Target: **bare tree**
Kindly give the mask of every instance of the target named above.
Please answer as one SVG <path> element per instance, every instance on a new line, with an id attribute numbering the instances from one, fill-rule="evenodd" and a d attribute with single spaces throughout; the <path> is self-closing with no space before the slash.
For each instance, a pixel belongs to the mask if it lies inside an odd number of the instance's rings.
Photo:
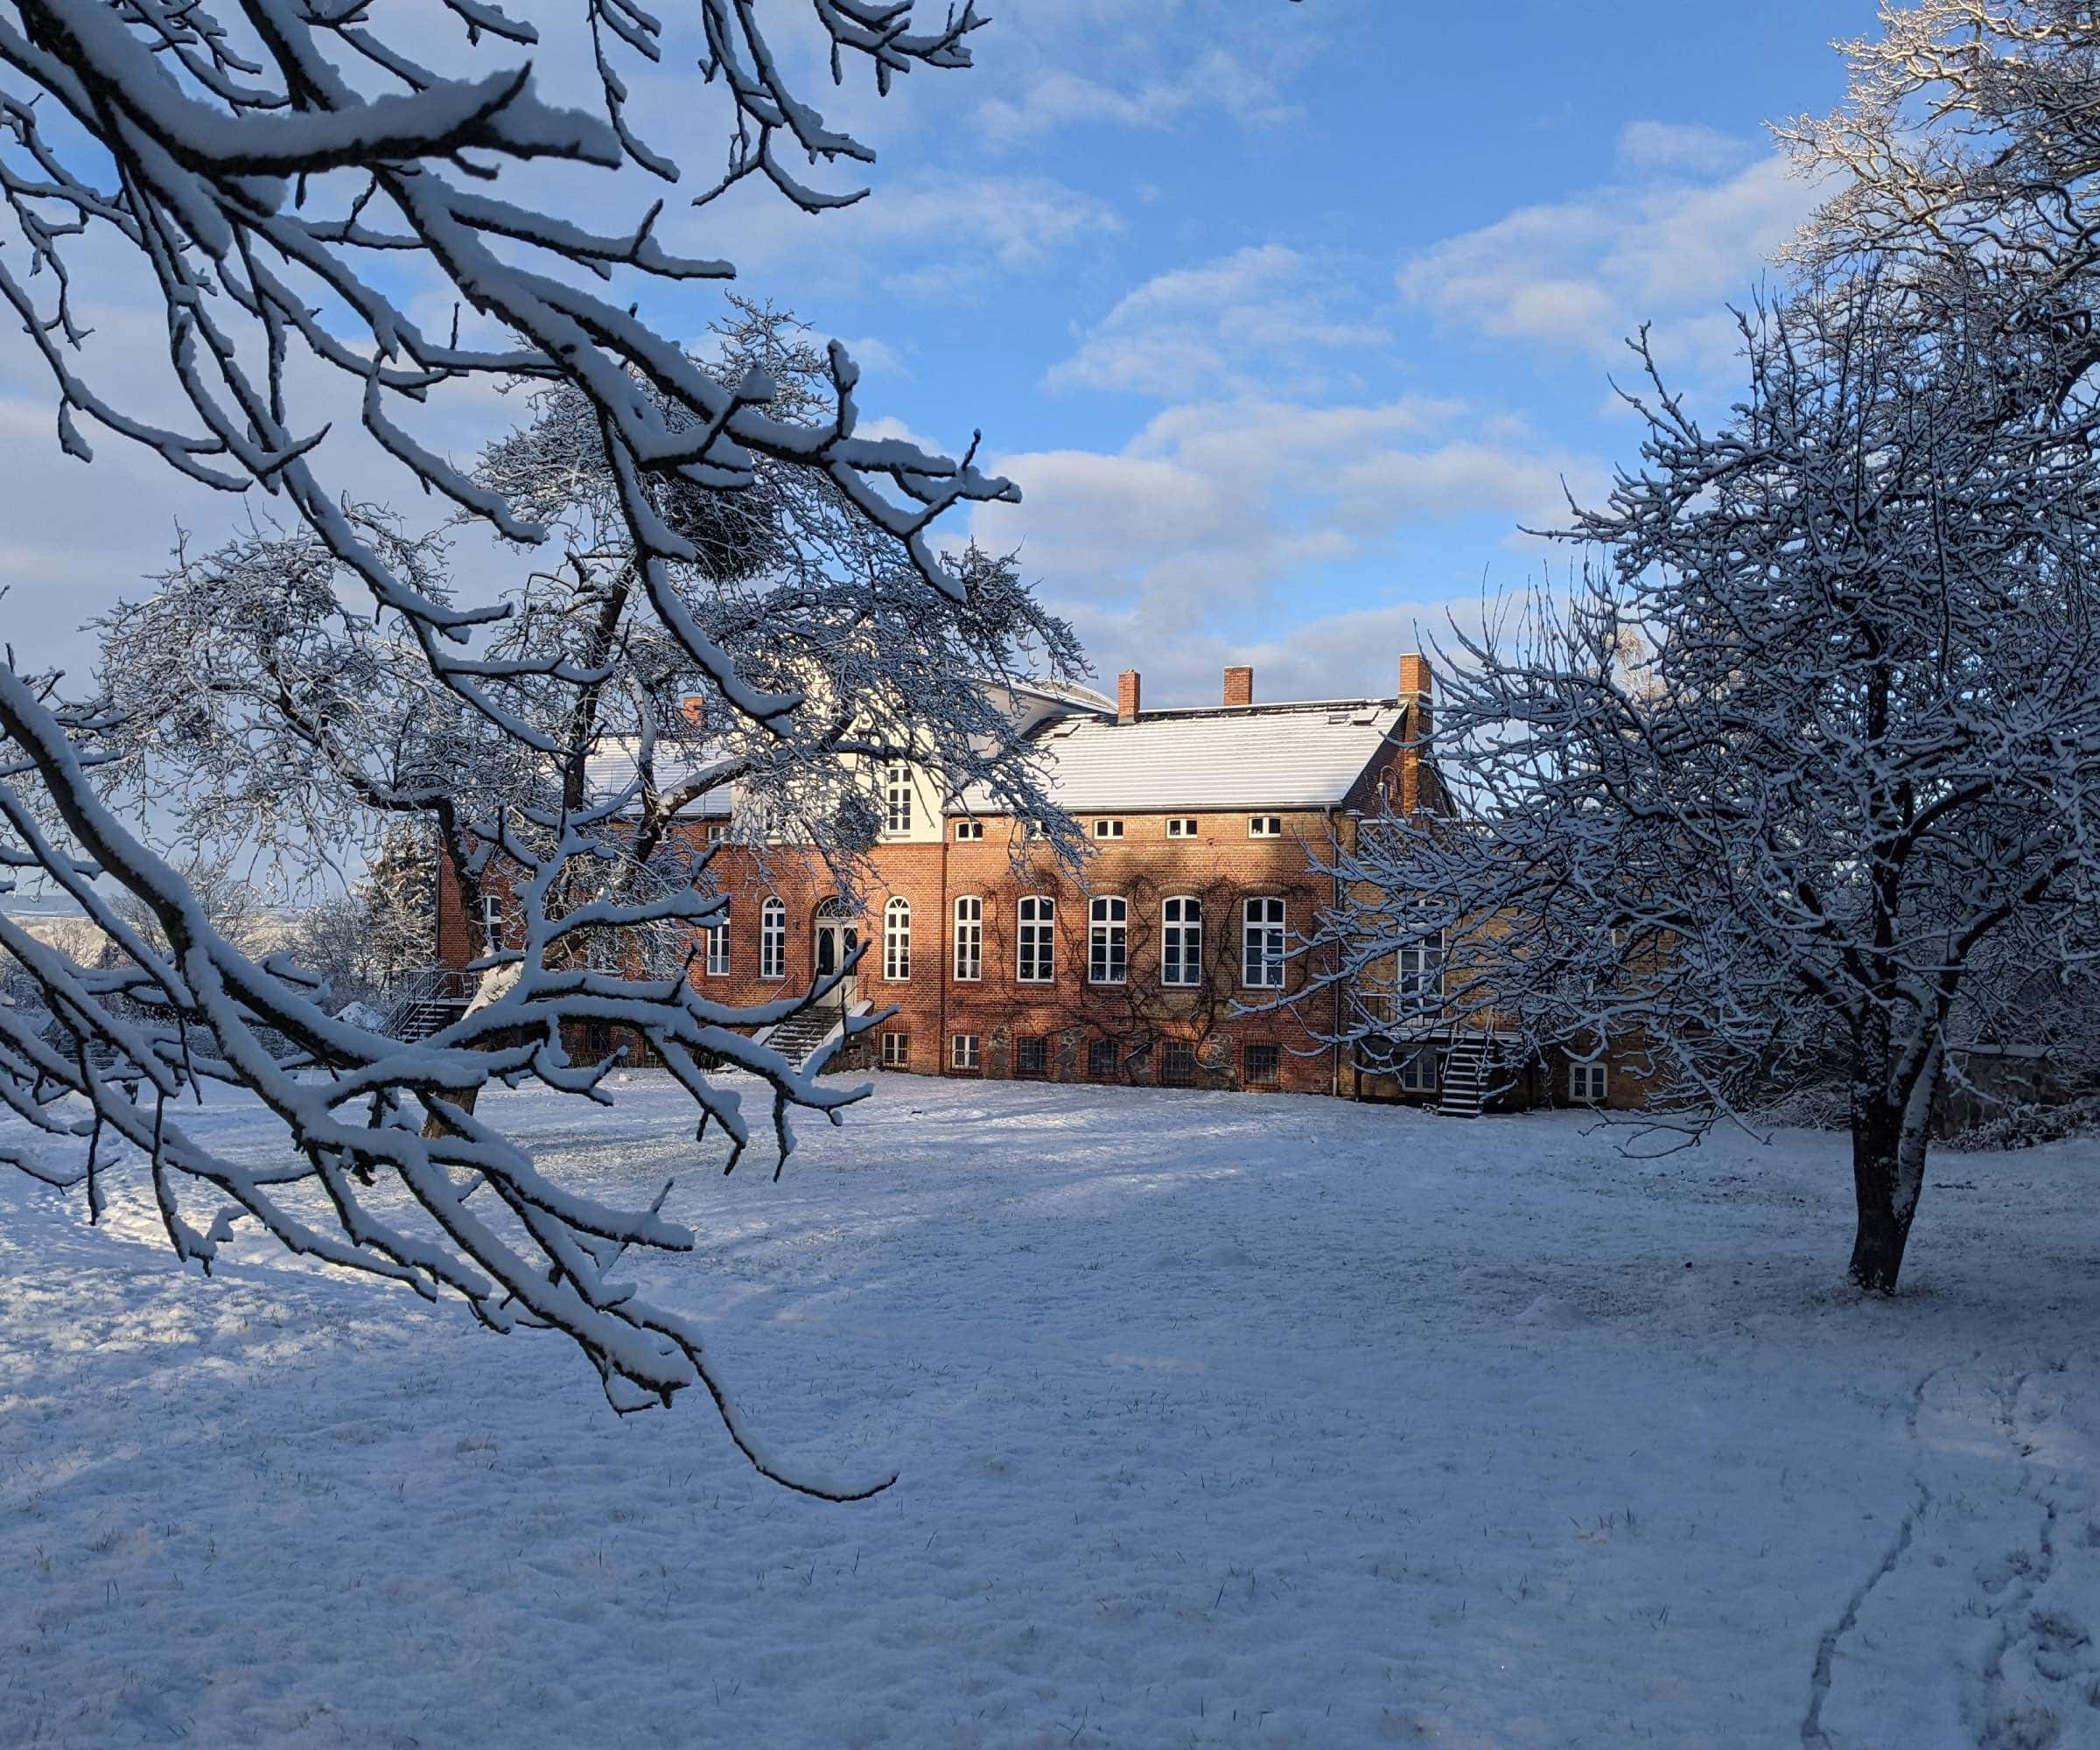
<path id="1" fill-rule="evenodd" d="M 595 170 L 617 200 L 633 178 L 677 172 L 638 132 L 621 63 L 654 65 L 669 51 L 658 20 L 620 0 L 592 0 L 581 22 L 599 94 L 592 112 L 550 107 L 534 89 L 536 23 L 478 0 L 446 0 L 459 40 L 443 45 L 364 11 L 256 6 L 229 18 L 193 6 L 4 0 L 0 16 L 0 188 L 19 248 L 0 253 L 0 290 L 52 375 L 63 448 L 87 461 L 93 433 L 140 444 L 204 486 L 271 494 L 368 598 L 382 640 L 406 640 L 421 673 L 374 649 L 375 671 L 453 734 L 558 766 L 573 749 L 528 704 L 610 682 L 609 661 L 524 634 L 514 603 L 454 603 L 385 519 L 357 512 L 330 481 L 337 413 L 354 404 L 365 437 L 429 490 L 521 544 L 544 542 L 550 530 L 416 433 L 427 410 L 482 385 L 520 382 L 571 392 L 594 427 L 630 556 L 637 611 L 740 732 L 789 738 L 808 700 L 790 669 L 755 682 L 679 589 L 678 568 L 704 565 L 704 550 L 664 509 L 666 492 L 750 492 L 767 462 L 810 471 L 906 563 L 864 584 L 870 599 L 970 605 L 972 587 L 935 550 L 934 522 L 951 505 L 1017 495 L 962 458 L 857 435 L 856 368 L 838 345 L 825 354 L 822 416 L 794 417 L 762 367 L 726 385 L 639 312 L 653 288 L 729 276 L 729 263 L 672 253 L 657 238 L 660 200 L 623 231 L 593 230 L 555 204 Z M 105 1207 L 107 1174 L 142 1162 L 177 1253 L 207 1266 L 242 1220 L 292 1250 L 466 1303 L 487 1326 L 556 1328 L 584 1349 L 622 1411 L 702 1385 L 740 1449 L 769 1477 L 841 1498 L 884 1486 L 794 1476 L 764 1454 L 686 1318 L 643 1300 L 612 1273 L 627 1250 L 693 1244 L 662 1208 L 614 1211 L 552 1182 L 518 1141 L 467 1108 L 475 1089 L 522 1078 L 602 1103 L 608 1065 L 570 1062 L 563 1025 L 603 1023 L 643 1036 L 738 1158 L 752 1134 L 739 1097 L 700 1068 L 717 1059 L 760 1077 L 783 1157 L 796 1106 L 834 1118 L 851 1099 L 752 1046 L 747 1033 L 794 1005 L 734 1011 L 704 1000 L 686 978 L 606 972 L 569 949 L 589 933 L 705 925 L 717 903 L 690 880 L 556 902 L 610 853 L 641 779 L 574 809 L 537 807 L 473 822 L 476 844 L 509 862 L 522 917 L 503 984 L 469 1017 L 414 1048 L 331 1019 L 296 967 L 242 954 L 102 794 L 96 773 L 120 731 L 107 702 L 67 700 L 50 675 L 0 668 L 0 862 L 70 898 L 119 948 L 117 965 L 83 969 L 0 917 L 0 939 L 87 1049 L 67 1055 L 0 1010 L 0 1096 L 32 1133 L 0 1142 L 0 1158 Z M 816 189 L 788 165 L 864 163 L 872 155 L 795 93 L 750 0 L 698 0 L 703 68 L 733 130 L 726 173 L 700 202 L 750 180 L 814 213 L 857 197 Z M 109 374 L 75 305 L 75 273 L 94 249 L 143 273 L 164 312 L 175 420 L 144 412 L 151 386 Z M 819 0 L 814 25 L 836 73 L 864 65 L 885 91 L 901 72 L 965 66 L 978 18 L 968 4 L 923 31 L 897 0 Z M 283 1147 L 265 1164 L 219 1152 L 180 1122 L 179 1099 L 209 1082 L 249 1089 L 280 1127 Z M 432 331 L 403 291 L 432 276 L 457 298 L 452 319 Z M 121 914 L 123 894 L 150 911 L 165 950 Z M 272 1059 L 262 1032 L 290 1041 L 306 1069 Z M 657 724 L 643 718 L 636 771 L 645 772 Z"/>
<path id="2" fill-rule="evenodd" d="M 1322 926 L 1355 1002 L 1348 1037 L 1405 1046 L 1392 1009 L 1436 1000 L 1408 979 L 1441 959 L 1444 1018 L 1500 1032 L 1508 1062 L 1628 1052 L 1651 1066 L 1656 1126 L 1692 1135 L 1790 1078 L 1835 1068 L 1847 1088 L 1858 1219 L 1850 1275 L 1864 1289 L 1893 1292 L 1922 1186 L 1931 1109 L 1960 1026 L 2020 1024 L 2006 1004 L 2028 975 L 2057 976 L 2090 956 L 2095 854 L 2089 830 L 2100 789 L 2100 481 L 2085 444 L 2040 413 L 2007 417 L 2000 335 L 1917 326 L 1914 304 L 1865 279 L 1743 326 L 1752 382 L 1745 402 L 1709 431 L 1651 377 L 1642 466 L 1570 531 L 1601 551 L 1568 603 L 1544 591 L 1457 645 L 1439 672 L 1438 762 L 1459 806 L 1454 818 L 1375 819 L 1335 866 L 1347 897 Z"/>

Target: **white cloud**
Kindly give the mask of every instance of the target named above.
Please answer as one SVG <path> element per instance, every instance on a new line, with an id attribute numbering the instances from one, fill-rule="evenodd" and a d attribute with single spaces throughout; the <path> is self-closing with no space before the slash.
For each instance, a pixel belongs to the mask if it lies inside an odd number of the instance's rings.
<path id="1" fill-rule="evenodd" d="M 1208 699 L 1218 667 L 1255 648 L 1267 653 L 1274 696 L 1320 696 L 1375 684 L 1412 634 L 1401 629 L 1419 615 L 1440 625 L 1441 606 L 1402 603 L 1309 622 L 1280 638 L 1262 629 L 1306 612 L 1291 592 L 1323 566 L 1378 564 L 1409 536 L 1476 518 L 1511 540 L 1519 523 L 1550 527 L 1564 519 L 1564 474 L 1584 491 L 1596 485 L 1596 470 L 1540 446 L 1518 422 L 1430 398 L 1326 407 L 1250 397 L 1167 408 L 1116 454 L 1071 449 L 998 458 L 994 466 L 1022 485 L 1023 504 L 979 507 L 971 528 L 990 547 L 1019 549 L 1023 567 L 1057 610 L 1071 616 L 1103 673 L 1138 666 L 1158 701 Z M 1409 594 L 1445 587 L 1448 579 L 1394 577 L 1393 585 Z M 1368 640 L 1360 648 L 1350 644 L 1352 625 Z"/>
<path id="2" fill-rule="evenodd" d="M 1046 385 L 1053 388 L 1096 388 L 1150 395 L 1163 399 L 1255 392 L 1256 385 L 1304 396 L 1358 381 L 1363 354 L 1382 351 L 1390 340 L 1382 326 L 1334 309 L 1331 276 L 1306 256 L 1281 245 L 1247 248 L 1198 266 L 1162 273 L 1127 294 L 1083 339 L 1076 353 L 1047 373 Z"/>
<path id="3" fill-rule="evenodd" d="M 1166 130 L 1209 113 L 1221 113 L 1244 129 L 1269 128 L 1297 116 L 1300 108 L 1285 93 L 1292 75 L 1318 52 L 1319 33 L 1311 21 L 1292 20 L 1294 30 L 1279 33 L 1268 20 L 1232 22 L 1208 8 L 1191 12 L 1178 0 L 1064 0 L 1040 16 L 1005 17 L 999 55 L 986 67 L 996 88 L 976 106 L 976 124 L 994 145 L 1024 147 L 1064 128 L 1088 126 Z"/>
<path id="4" fill-rule="evenodd" d="M 1404 263 L 1396 278 L 1402 293 L 1445 324 L 1545 348 L 1614 358 L 1643 321 L 1654 324 L 1659 354 L 1704 370 L 1732 349 L 1726 305 L 1746 297 L 1815 202 L 1816 189 L 1794 176 L 1784 159 L 1706 130 L 1636 122 L 1621 137 L 1628 178 L 1567 201 L 1519 208 L 1491 224 L 1439 243 Z"/>
<path id="5" fill-rule="evenodd" d="M 1624 164 L 1637 171 L 1680 170 L 1711 174 L 1735 168 L 1757 153 L 1757 146 L 1743 138 L 1700 124 L 1676 124 L 1653 121 L 1634 121 L 1621 130 L 1618 154 Z"/>

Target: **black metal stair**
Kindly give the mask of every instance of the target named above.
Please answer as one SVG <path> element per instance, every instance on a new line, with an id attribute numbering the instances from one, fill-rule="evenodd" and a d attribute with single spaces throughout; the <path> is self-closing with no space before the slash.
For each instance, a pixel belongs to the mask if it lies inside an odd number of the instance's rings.
<path id="1" fill-rule="evenodd" d="M 1439 1115 L 1470 1118 L 1480 1116 L 1488 1089 L 1489 1066 L 1489 1044 L 1486 1040 L 1455 1040 L 1445 1054 L 1438 1108 Z"/>

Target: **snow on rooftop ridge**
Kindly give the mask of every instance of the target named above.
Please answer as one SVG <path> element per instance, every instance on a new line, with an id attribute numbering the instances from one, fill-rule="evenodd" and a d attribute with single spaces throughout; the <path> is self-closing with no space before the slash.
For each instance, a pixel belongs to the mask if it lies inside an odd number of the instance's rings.
<path id="1" fill-rule="evenodd" d="M 1086 717 L 1054 720 L 1034 732 L 1054 798 L 1069 812 L 1137 811 L 1227 812 L 1339 806 L 1390 743 L 1404 718 L 1402 701 L 1360 699 L 1146 711 L 1131 719 Z M 1004 813 L 987 793 L 975 788 L 948 806 L 948 814 Z"/>

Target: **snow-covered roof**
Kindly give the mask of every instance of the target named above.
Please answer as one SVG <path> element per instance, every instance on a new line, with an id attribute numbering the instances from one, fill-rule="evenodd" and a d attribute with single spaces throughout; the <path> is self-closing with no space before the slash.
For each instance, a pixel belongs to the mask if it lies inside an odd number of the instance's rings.
<path id="1" fill-rule="evenodd" d="M 635 743 L 632 738 L 606 738 L 586 760 L 586 793 L 594 800 L 606 798 L 635 781 Z M 659 745 L 655 763 L 658 788 L 667 791 L 676 788 L 701 766 L 720 757 L 718 750 L 709 750 L 696 756 Z M 726 818 L 732 812 L 732 794 L 729 786 L 721 786 L 704 793 L 682 813 L 684 818 Z"/>
<path id="2" fill-rule="evenodd" d="M 1404 709 L 1397 700 L 1334 701 L 1143 712 L 1127 724 L 1110 715 L 1062 718 L 1043 726 L 1033 738 L 1046 755 L 1052 794 L 1063 808 L 1077 814 L 1117 808 L 1214 810 L 1324 807 L 1340 803 L 1400 724 Z M 991 808 L 990 798 L 975 792 L 950 812 Z"/>

